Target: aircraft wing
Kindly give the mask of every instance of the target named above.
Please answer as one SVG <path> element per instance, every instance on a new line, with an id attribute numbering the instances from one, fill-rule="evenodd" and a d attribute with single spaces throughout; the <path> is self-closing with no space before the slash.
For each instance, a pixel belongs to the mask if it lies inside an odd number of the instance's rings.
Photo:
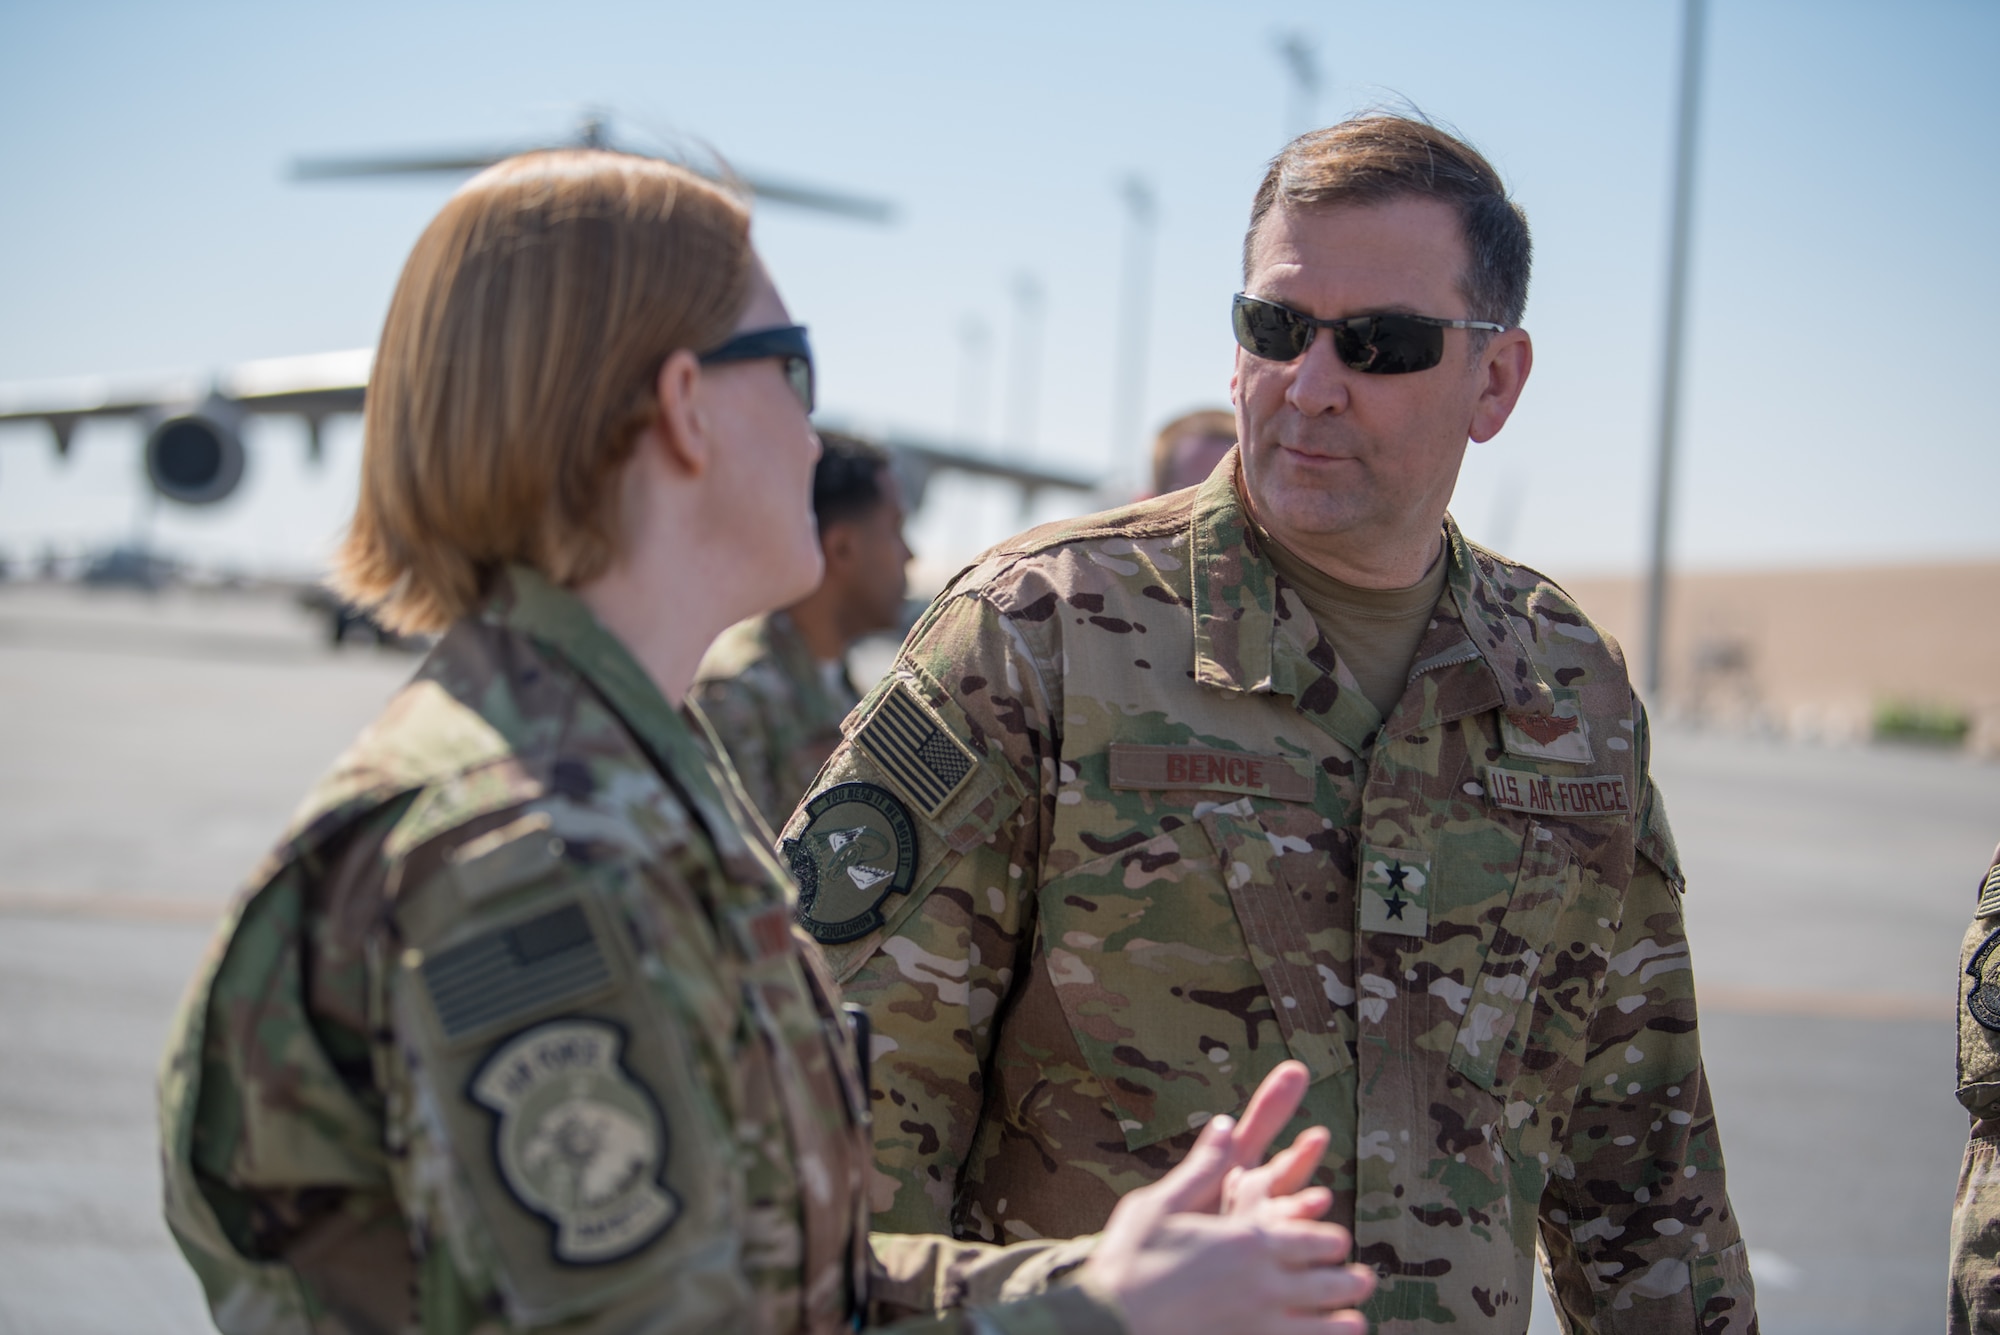
<path id="1" fill-rule="evenodd" d="M 77 422 L 87 418 L 143 416 L 165 417 L 219 402 L 241 414 L 286 413 L 314 419 L 361 411 L 373 349 L 244 362 L 211 377 L 176 375 L 130 378 L 92 377 L 0 384 L 0 422 L 42 421 L 56 434 L 58 449 L 65 452 Z"/>
<path id="2" fill-rule="evenodd" d="M 228 495 L 240 473 L 241 439 L 234 422 L 248 414 L 293 414 L 307 419 L 313 457 L 318 458 L 319 423 L 328 416 L 361 412 L 374 350 L 356 350 L 244 362 L 211 377 L 163 376 L 122 380 L 100 377 L 0 385 L 0 422 L 42 421 L 55 433 L 58 450 L 65 453 L 77 423 L 86 418 L 135 416 L 165 425 L 150 428 L 156 436 L 179 422 L 195 424 L 212 443 L 197 478 L 163 479 L 149 446 L 149 473 L 164 495 L 191 503 L 208 503 Z M 1042 491 L 1095 492 L 1100 479 L 1003 456 L 959 443 L 886 430 L 841 427 L 880 445 L 894 455 L 913 510 L 921 505 L 931 477 L 946 473 L 966 474 L 1018 487 L 1024 511 Z"/>
<path id="3" fill-rule="evenodd" d="M 820 424 L 877 444 L 895 457 L 911 511 L 920 508 L 932 476 L 954 472 L 1011 484 L 1020 490 L 1023 511 L 1029 508 L 1039 493 L 1049 490 L 1095 493 L 1101 485 L 1101 478 L 1012 459 L 969 445 L 906 434 L 892 429 L 878 430 L 825 420 Z"/>

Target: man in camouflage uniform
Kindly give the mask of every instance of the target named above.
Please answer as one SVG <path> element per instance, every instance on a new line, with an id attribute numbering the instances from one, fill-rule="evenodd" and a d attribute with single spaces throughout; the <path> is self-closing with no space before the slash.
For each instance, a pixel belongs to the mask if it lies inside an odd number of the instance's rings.
<path id="1" fill-rule="evenodd" d="M 1993 1335 L 2000 1330 L 2000 847 L 1981 880 L 1974 919 L 1963 941 L 1959 987 L 1964 999 L 1958 1017 L 1958 1098 L 1973 1120 L 1962 1164 L 1952 1225 L 1949 1332 L 1953 1335 Z"/>
<path id="2" fill-rule="evenodd" d="M 1199 489 L 1031 532 L 994 549 L 955 579 L 915 628 L 893 672 L 848 720 L 846 741 L 784 833 L 805 923 L 875 1024 L 876 1226 L 993 1239 L 1067 1235 L 1100 1222 L 1120 1192 L 1156 1177 L 1207 1118 L 1237 1109 L 1260 1074 L 1288 1055 L 1315 1073 L 1304 1113 L 1336 1133 L 1324 1180 L 1382 1283 L 1367 1310 L 1378 1331 L 1525 1331 L 1538 1249 L 1565 1329 L 1582 1332 L 1754 1331 L 1754 1301 L 1699 1053 L 1678 857 L 1648 766 L 1648 727 L 1617 648 L 1549 579 L 1469 543 L 1444 512 L 1466 444 L 1499 432 L 1528 374 L 1526 224 L 1489 165 L 1466 145 L 1419 121 L 1374 115 L 1299 139 L 1273 164 L 1252 211 L 1233 386 L 1240 444 Z M 1384 598 L 1402 641 L 1367 623 Z"/>
<path id="3" fill-rule="evenodd" d="M 904 510 L 897 481 L 883 452 L 854 438 L 823 431 L 823 452 L 815 471 L 813 503 L 826 572 L 819 587 L 798 604 L 738 623 L 717 639 L 698 668 L 694 698 L 722 742 L 754 806 L 773 830 L 787 819 L 840 739 L 840 724 L 859 698 L 845 663 L 848 650 L 861 636 L 900 626 L 910 551 L 903 538 Z"/>

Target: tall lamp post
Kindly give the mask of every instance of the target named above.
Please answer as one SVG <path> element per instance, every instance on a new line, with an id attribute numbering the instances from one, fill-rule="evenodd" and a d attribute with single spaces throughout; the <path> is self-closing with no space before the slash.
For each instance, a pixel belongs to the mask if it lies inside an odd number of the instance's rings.
<path id="1" fill-rule="evenodd" d="M 1311 129 L 1321 77 L 1315 50 L 1303 33 L 1293 31 L 1279 35 L 1275 40 L 1276 51 L 1289 76 L 1291 85 L 1287 106 L 1287 120 L 1285 134 L 1287 141 Z"/>
<path id="2" fill-rule="evenodd" d="M 1657 444 L 1652 538 L 1646 603 L 1644 690 L 1650 701 L 1657 705 L 1663 682 L 1664 642 L 1669 578 L 1669 537 L 1675 457 L 1678 441 L 1692 216 L 1692 198 L 1696 169 L 1706 0 L 1684 0 L 1679 94 Z"/>
<path id="3" fill-rule="evenodd" d="M 1129 176 L 1120 184 L 1120 196 L 1127 212 L 1121 288 L 1120 327 L 1115 384 L 1113 446 L 1117 456 L 1137 459 L 1143 452 L 1142 434 L 1153 264 L 1152 255 L 1158 202 L 1149 185 L 1139 176 Z"/>
<path id="4" fill-rule="evenodd" d="M 1045 292 L 1035 275 L 1022 272 L 1012 282 L 1013 314 L 1012 380 L 1006 427 L 1007 447 L 1032 452 L 1035 446 L 1041 359 L 1041 327 Z"/>

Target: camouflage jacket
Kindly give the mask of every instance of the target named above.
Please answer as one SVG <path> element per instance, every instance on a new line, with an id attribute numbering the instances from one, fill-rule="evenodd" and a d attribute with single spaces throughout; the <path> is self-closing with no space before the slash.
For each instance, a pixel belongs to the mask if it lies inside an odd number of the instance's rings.
<path id="1" fill-rule="evenodd" d="M 1962 943 L 1959 986 L 1964 1002 L 1958 1013 L 1958 1098 L 1973 1120 L 1963 1160 L 1952 1223 L 1948 1330 L 1954 1335 L 2000 1335 L 2000 848 L 1996 848 L 1992 861 L 1981 882 L 1974 918 Z"/>
<path id="2" fill-rule="evenodd" d="M 1368 1310 L 1378 1330 L 1526 1330 L 1538 1236 L 1568 1329 L 1598 1333 L 1754 1330 L 1753 1299 L 1699 1054 L 1677 855 L 1647 768 L 1647 729 L 1617 649 L 1545 578 L 1471 546 L 1448 524 L 1450 577 L 1399 704 L 1385 722 L 1255 544 L 1227 467 L 1200 488 L 1022 535 L 960 574 L 916 627 L 892 671 L 848 721 L 846 740 L 785 832 L 805 923 L 875 1024 L 876 1226 L 993 1239 L 1058 1236 L 1099 1226 L 1120 1193 L 1160 1175 L 1209 1116 L 1238 1109 L 1263 1073 L 1289 1054 L 1316 1074 L 1302 1115 L 1335 1133 L 1324 1181 L 1382 1283 Z"/>
<path id="3" fill-rule="evenodd" d="M 779 611 L 736 624 L 717 639 L 700 666 L 692 695 L 722 742 L 750 799 L 772 830 L 783 826 L 840 740 L 842 722 L 858 699 L 843 670 L 838 689 L 830 689 L 804 640 L 786 613 Z"/>
<path id="4" fill-rule="evenodd" d="M 742 795 L 624 649 L 573 596 L 516 570 L 481 617 L 459 624 L 317 789 L 226 922 L 178 1020 L 160 1084 L 167 1218 L 224 1332 L 827 1331 L 930 1312 L 944 1300 L 986 1304 L 1047 1287 L 1086 1255 L 1087 1243 L 1000 1251 L 934 1238 L 889 1239 L 871 1254 L 861 1193 L 868 1148 L 860 1079 L 824 961 L 792 927 L 789 882 L 742 826 Z M 985 1313 L 988 1330 L 1116 1332 L 1119 1320 L 1083 1291 L 1066 1289 Z M 969 1330 L 968 1318 L 917 1321 L 912 1330 Z"/>

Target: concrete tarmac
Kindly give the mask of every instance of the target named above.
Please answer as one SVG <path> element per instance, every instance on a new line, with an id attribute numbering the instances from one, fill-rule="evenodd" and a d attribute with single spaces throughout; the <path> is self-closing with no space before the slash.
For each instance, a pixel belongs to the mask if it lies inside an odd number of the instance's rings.
<path id="1" fill-rule="evenodd" d="M 0 1335 L 83 1335 L 210 1330 L 197 1287 L 160 1223 L 152 1079 L 175 1005 L 204 950 L 215 913 L 273 840 L 312 781 L 412 670 L 415 660 L 388 651 L 324 648 L 318 627 L 279 599 L 245 595 L 137 595 L 0 585 L 0 1091 Z M 1765 1330 L 1773 1335 L 1935 1331 L 1943 1325 L 1946 1229 L 1966 1121 L 1952 1098 L 1956 951 L 2000 823 L 2000 767 L 1941 754 L 1870 748 L 1813 748 L 1673 732 L 1657 739 L 1655 764 L 1690 878 L 1688 901 L 1707 1056 L 1738 1211 L 1751 1248 Z M 1535 1331 L 1557 1329 L 1539 1293 Z"/>

